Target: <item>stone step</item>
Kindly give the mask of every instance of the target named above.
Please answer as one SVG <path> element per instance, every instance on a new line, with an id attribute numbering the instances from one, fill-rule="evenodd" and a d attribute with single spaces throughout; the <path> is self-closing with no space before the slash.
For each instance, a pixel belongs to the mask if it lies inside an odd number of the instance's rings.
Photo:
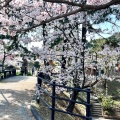
<path id="1" fill-rule="evenodd" d="M 102 117 L 104 115 L 99 114 L 101 115 L 93 114 L 92 115 L 92 116 L 97 117 Z"/>
<path id="2" fill-rule="evenodd" d="M 98 115 L 102 115 L 102 112 L 92 112 L 92 116 L 94 114 Z"/>
<path id="3" fill-rule="evenodd" d="M 97 111 L 101 112 L 103 110 L 101 109 L 94 109 L 91 111 L 99 112 Z"/>
<path id="4" fill-rule="evenodd" d="M 101 104 L 99 103 L 94 103 L 91 105 L 96 106 L 101 106 Z"/>
<path id="5" fill-rule="evenodd" d="M 102 108 L 100 107 L 92 107 L 92 110 L 102 110 Z"/>
<path id="6" fill-rule="evenodd" d="M 92 116 L 94 116 L 101 117 L 102 115 L 102 107 L 100 103 L 98 102 L 93 102 L 92 105 Z"/>
<path id="7" fill-rule="evenodd" d="M 103 107 L 99 104 L 92 104 L 92 107 Z"/>
<path id="8" fill-rule="evenodd" d="M 92 111 L 92 114 L 102 114 L 102 111 Z"/>
<path id="9" fill-rule="evenodd" d="M 102 109 L 102 107 L 100 106 L 94 106 L 96 105 L 92 106 L 92 108 L 97 108 Z"/>
<path id="10" fill-rule="evenodd" d="M 92 115 L 96 115 L 94 114 L 98 115 L 102 115 L 102 112 L 92 112 Z"/>
<path id="11" fill-rule="evenodd" d="M 102 106 L 100 105 L 92 105 L 93 108 L 98 107 L 98 108 L 102 108 Z"/>
<path id="12" fill-rule="evenodd" d="M 101 115 L 102 115 L 102 112 L 101 111 L 95 112 L 96 111 L 92 112 L 92 114 Z"/>
<path id="13" fill-rule="evenodd" d="M 93 102 L 90 104 L 101 104 L 98 102 Z"/>
<path id="14" fill-rule="evenodd" d="M 102 109 L 102 107 L 101 106 L 97 107 L 99 106 L 93 106 L 92 109 Z"/>
<path id="15" fill-rule="evenodd" d="M 99 111 L 97 110 L 102 111 L 102 108 L 92 108 L 92 111 Z"/>
<path id="16" fill-rule="evenodd" d="M 92 109 L 96 109 L 94 108 L 98 109 L 102 109 L 102 107 L 100 106 L 92 106 Z"/>

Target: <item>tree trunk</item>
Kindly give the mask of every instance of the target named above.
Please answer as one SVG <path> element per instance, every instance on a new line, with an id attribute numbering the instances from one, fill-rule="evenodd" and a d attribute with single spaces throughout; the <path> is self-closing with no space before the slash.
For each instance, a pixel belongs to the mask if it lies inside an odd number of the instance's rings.
<path id="1" fill-rule="evenodd" d="M 68 112 L 73 112 L 73 110 L 75 106 L 75 102 L 69 101 L 69 103 L 66 110 Z M 73 92 L 71 96 L 71 100 L 72 100 L 76 101 L 78 94 L 79 91 L 75 90 L 73 90 Z"/>
<path id="2" fill-rule="evenodd" d="M 104 87 L 105 93 L 107 96 L 108 94 L 108 88 L 107 83 L 107 79 L 105 79 L 103 87 Z"/>
<path id="3" fill-rule="evenodd" d="M 6 56 L 5 47 L 5 43 L 3 41 L 4 50 L 4 54 L 2 62 L 2 72 L 4 69 L 4 64 Z"/>
<path id="4" fill-rule="evenodd" d="M 73 112 L 73 110 L 75 106 L 75 102 L 69 101 L 66 111 L 69 112 Z M 77 101 L 76 100 L 78 96 L 79 91 L 77 90 L 72 90 L 71 100 Z M 76 79 L 77 81 L 78 72 L 76 69 L 75 73 L 74 80 L 73 78 L 74 88 L 79 88 L 79 86 L 74 83 L 77 83 Z M 77 59 L 74 60 L 77 62 Z"/>
<path id="5" fill-rule="evenodd" d="M 2 62 L 2 72 L 4 69 L 4 65 L 5 59 L 6 55 L 5 57 L 5 53 L 4 51 L 4 56 Z"/>

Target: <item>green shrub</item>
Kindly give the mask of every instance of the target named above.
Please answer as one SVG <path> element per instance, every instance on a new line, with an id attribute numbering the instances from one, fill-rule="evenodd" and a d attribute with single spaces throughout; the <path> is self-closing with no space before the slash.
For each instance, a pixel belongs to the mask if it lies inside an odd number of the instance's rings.
<path id="1" fill-rule="evenodd" d="M 0 73 L 0 76 L 4 75 L 2 74 L 4 73 Z"/>
<path id="2" fill-rule="evenodd" d="M 27 76 L 31 76 L 33 75 L 29 72 L 28 71 Z"/>
<path id="3" fill-rule="evenodd" d="M 102 94 L 98 94 L 98 99 L 101 103 L 104 97 L 104 95 Z"/>
<path id="4" fill-rule="evenodd" d="M 21 72 L 16 72 L 16 76 L 22 75 L 21 74 Z"/>
<path id="5" fill-rule="evenodd" d="M 34 67 L 39 70 L 40 66 L 40 65 L 39 61 L 35 61 L 34 63 Z"/>
<path id="6" fill-rule="evenodd" d="M 112 108 L 114 104 L 114 100 L 112 100 L 110 96 L 106 96 L 108 97 L 104 97 L 102 100 L 102 106 L 104 110 L 108 110 L 112 109 Z"/>
<path id="7" fill-rule="evenodd" d="M 0 77 L 5 75 L 4 74 L 4 73 L 0 73 Z"/>

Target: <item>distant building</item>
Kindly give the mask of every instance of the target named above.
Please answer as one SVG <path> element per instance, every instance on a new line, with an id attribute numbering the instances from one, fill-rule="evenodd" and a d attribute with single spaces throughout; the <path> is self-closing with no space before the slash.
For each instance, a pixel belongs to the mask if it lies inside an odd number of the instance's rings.
<path id="1" fill-rule="evenodd" d="M 22 66 L 23 61 L 17 61 L 17 66 L 21 68 Z"/>
<path id="2" fill-rule="evenodd" d="M 22 57 L 18 57 L 15 59 L 17 67 L 21 68 L 22 67 L 22 63 L 23 63 Z"/>

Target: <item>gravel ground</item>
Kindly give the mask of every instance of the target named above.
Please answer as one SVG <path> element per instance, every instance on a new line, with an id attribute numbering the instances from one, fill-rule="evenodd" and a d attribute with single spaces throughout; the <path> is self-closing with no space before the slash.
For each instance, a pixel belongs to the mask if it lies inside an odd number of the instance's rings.
<path id="1" fill-rule="evenodd" d="M 20 76 L 15 76 L 17 77 L 13 77 L 0 81 L 0 120 L 35 120 L 35 119 L 31 112 L 30 107 L 31 100 L 33 96 L 35 93 L 35 86 L 37 78 L 36 77 Z"/>

